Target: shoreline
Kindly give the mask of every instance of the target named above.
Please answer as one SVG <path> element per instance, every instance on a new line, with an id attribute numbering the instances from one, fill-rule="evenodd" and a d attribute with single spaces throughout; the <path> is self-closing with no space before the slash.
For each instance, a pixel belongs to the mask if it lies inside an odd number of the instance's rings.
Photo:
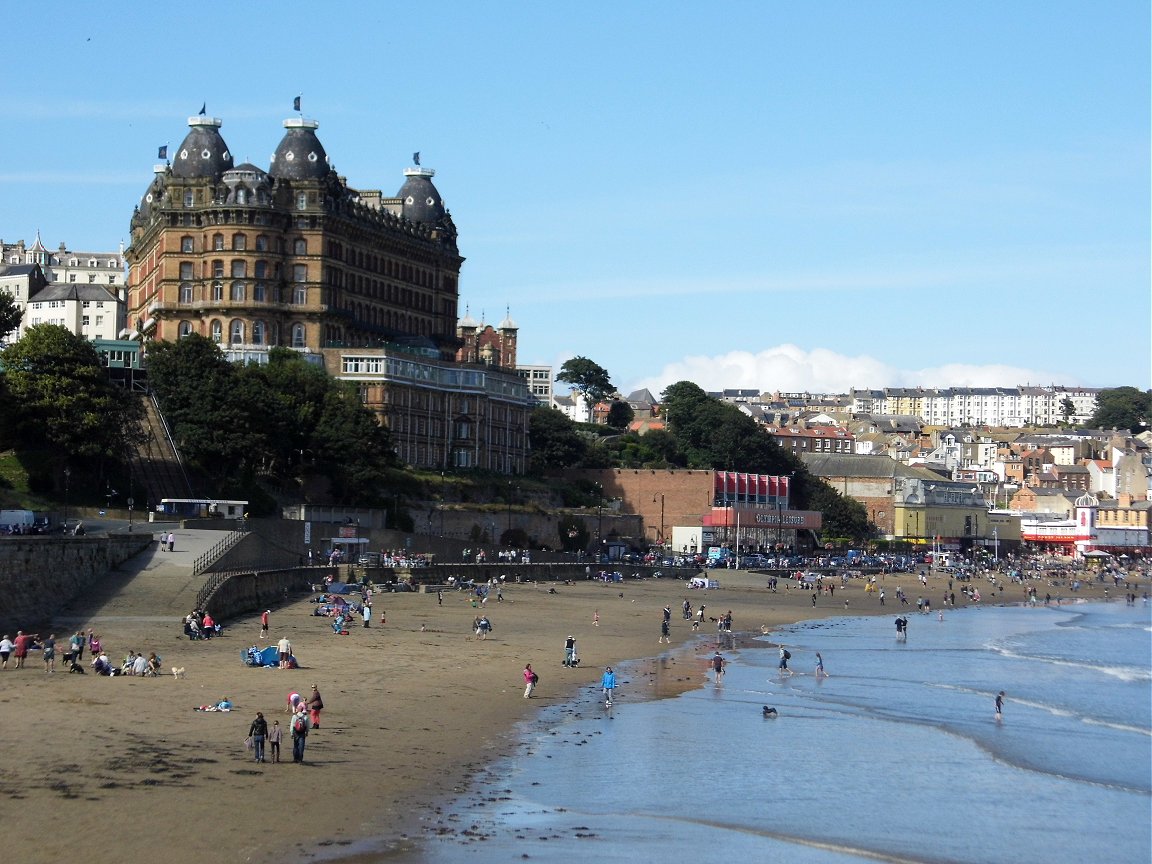
<path id="1" fill-rule="evenodd" d="M 128 650 L 161 653 L 165 669 L 184 666 L 187 678 L 113 678 L 46 673 L 37 661 L 24 670 L 0 672 L 0 696 L 8 731 L 0 739 L 9 856 L 49 861 L 81 854 L 92 864 L 153 855 L 157 832 L 165 838 L 166 857 L 175 864 L 198 862 L 208 853 L 223 862 L 279 862 L 286 853 L 318 860 L 366 861 L 417 855 L 430 820 L 475 785 L 488 763 L 515 754 L 517 727 L 547 705 L 571 702 L 581 689 L 596 682 L 604 665 L 659 663 L 662 655 L 684 652 L 700 662 L 679 663 L 651 696 L 659 698 L 699 686 L 706 680 L 706 661 L 697 646 L 715 640 L 715 624 L 707 620 L 697 635 L 679 615 L 682 599 L 707 603 L 707 615 L 734 611 L 736 640 L 813 617 L 895 615 L 912 607 L 880 606 L 859 580 L 812 604 L 810 592 L 791 588 L 769 593 L 760 574 L 724 570 L 719 590 L 692 591 L 682 582 L 657 579 L 622 583 L 506 583 L 503 604 L 490 599 L 484 608 L 495 628 L 487 641 L 474 637 L 470 625 L 480 609 L 464 591 L 446 592 L 440 607 L 435 594 L 376 594 L 373 627 L 337 637 L 307 599 L 273 608 L 269 638 L 259 641 L 259 616 L 231 621 L 221 639 L 193 643 L 181 637 L 179 622 L 163 623 L 139 614 L 89 616 L 115 661 Z M 287 727 L 283 708 L 289 690 L 305 692 L 315 680 L 326 702 L 321 727 L 309 737 L 304 764 L 254 764 L 241 744 L 256 710 Z M 272 645 L 285 634 L 303 665 L 299 671 L 243 667 L 239 653 L 250 644 Z M 520 672 L 529 661 L 541 676 L 536 698 L 523 700 Z M 882 582 L 890 595 L 900 583 L 914 596 L 919 585 L 914 574 L 887 575 Z M 576 636 L 582 666 L 572 669 L 562 666 L 564 638 Z M 672 606 L 672 644 L 657 644 L 664 604 Z M 191 710 L 230 695 L 237 710 L 216 714 Z M 933 576 L 927 593 L 940 596 L 947 578 Z M 1102 586 L 1090 586 L 1076 599 L 1102 599 Z M 125 814 L 141 814 L 145 831 L 132 828 Z M 1004 596 L 1021 597 L 1020 586 L 1010 586 Z M 53 831 L 43 831 L 47 814 L 53 815 Z"/>

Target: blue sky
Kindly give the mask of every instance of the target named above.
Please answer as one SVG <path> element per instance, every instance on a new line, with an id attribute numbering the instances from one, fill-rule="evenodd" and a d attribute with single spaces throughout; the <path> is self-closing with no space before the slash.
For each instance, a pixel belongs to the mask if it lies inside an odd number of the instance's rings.
<path id="1" fill-rule="evenodd" d="M 623 391 L 691 379 L 706 388 L 839 391 L 854 387 L 1045 384 L 1150 385 L 1150 7 L 1145 1 L 870 2 L 298 3 L 257 4 L 52 3 L 5 45 L 3 64 L 8 130 L 0 140 L 0 237 L 107 250 L 127 241 L 130 213 L 149 183 L 158 145 L 177 146 L 204 101 L 236 158 L 266 167 L 299 92 L 335 167 L 354 186 L 396 192 L 417 149 L 457 222 L 464 263 L 461 310 L 497 323 L 508 308 L 520 327 L 520 362 L 554 365 L 581 354 L 603 365 Z"/>

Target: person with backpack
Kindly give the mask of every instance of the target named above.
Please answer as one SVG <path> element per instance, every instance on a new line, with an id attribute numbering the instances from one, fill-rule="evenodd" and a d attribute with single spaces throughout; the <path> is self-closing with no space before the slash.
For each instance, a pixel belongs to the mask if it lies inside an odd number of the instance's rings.
<path id="1" fill-rule="evenodd" d="M 788 667 L 788 661 L 791 657 L 791 653 L 782 646 L 781 646 L 779 650 L 780 659 L 778 668 L 782 674 L 792 674 Z"/>
<path id="2" fill-rule="evenodd" d="M 537 683 L 539 679 L 537 674 L 533 671 L 530 663 L 527 663 L 523 671 L 523 676 L 525 683 L 525 690 L 523 696 L 526 699 L 531 697 Z"/>
<path id="3" fill-rule="evenodd" d="M 293 762 L 302 764 L 304 756 L 306 738 L 308 734 L 308 725 L 305 710 L 302 706 L 299 710 L 293 717 L 291 729 L 291 735 L 293 747 Z"/>

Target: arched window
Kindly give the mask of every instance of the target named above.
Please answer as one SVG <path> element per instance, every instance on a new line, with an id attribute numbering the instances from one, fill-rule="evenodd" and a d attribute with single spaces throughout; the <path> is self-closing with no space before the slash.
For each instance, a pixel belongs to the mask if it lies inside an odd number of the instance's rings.
<path id="1" fill-rule="evenodd" d="M 194 240 L 192 236 L 186 236 L 181 237 L 181 252 L 188 253 L 194 252 Z"/>
<path id="2" fill-rule="evenodd" d="M 261 252 L 268 251 L 269 247 L 268 238 L 266 235 L 257 235 L 255 242 L 255 250 Z"/>
<path id="3" fill-rule="evenodd" d="M 237 187 L 235 196 L 235 200 L 237 204 L 243 205 L 247 203 L 247 190 L 243 187 Z"/>
<path id="4" fill-rule="evenodd" d="M 307 255 L 307 240 L 300 238 L 294 240 L 294 245 L 293 252 L 297 255 Z"/>
<path id="5" fill-rule="evenodd" d="M 242 260 L 233 260 L 231 263 L 231 274 L 232 278 L 242 278 L 246 277 L 246 261 Z"/>
<path id="6" fill-rule="evenodd" d="M 230 327 L 230 344 L 235 345 L 243 344 L 244 340 L 244 322 L 238 319 L 232 321 Z"/>
<path id="7" fill-rule="evenodd" d="M 181 338 L 191 335 L 193 332 L 193 326 L 191 322 L 187 321 L 180 321 L 178 329 L 178 336 Z"/>
<path id="8" fill-rule="evenodd" d="M 210 337 L 213 342 L 219 344 L 222 340 L 222 322 L 219 320 L 212 320 L 210 327 Z"/>
<path id="9" fill-rule="evenodd" d="M 291 336 L 291 346 L 294 348 L 302 348 L 306 346 L 306 332 L 303 324 L 297 323 L 292 325 Z"/>
<path id="10" fill-rule="evenodd" d="M 266 327 L 265 322 L 257 320 L 252 325 L 252 344 L 257 345 L 263 345 L 265 341 Z"/>
<path id="11" fill-rule="evenodd" d="M 224 289 L 223 282 L 217 281 L 213 283 L 212 290 L 212 300 L 216 302 L 223 302 Z"/>
<path id="12" fill-rule="evenodd" d="M 184 282 L 180 284 L 179 302 L 183 304 L 191 303 L 193 300 L 193 287 L 191 282 Z"/>
<path id="13" fill-rule="evenodd" d="M 253 301 L 262 303 L 267 301 L 267 292 L 265 283 L 259 282 L 254 284 L 253 293 Z"/>
<path id="14" fill-rule="evenodd" d="M 218 279 L 223 278 L 225 274 L 224 269 L 224 261 L 217 259 L 212 261 L 212 272 L 213 278 Z"/>
<path id="15" fill-rule="evenodd" d="M 246 235 L 242 233 L 237 233 L 233 235 L 232 242 L 232 247 L 233 251 L 242 251 L 246 250 Z"/>
<path id="16" fill-rule="evenodd" d="M 218 251 L 222 251 L 224 248 L 224 237 L 222 233 L 213 234 L 213 250 Z"/>
<path id="17" fill-rule="evenodd" d="M 232 283 L 230 295 L 231 302 L 244 302 L 245 298 L 245 283 L 242 281 L 236 281 Z"/>

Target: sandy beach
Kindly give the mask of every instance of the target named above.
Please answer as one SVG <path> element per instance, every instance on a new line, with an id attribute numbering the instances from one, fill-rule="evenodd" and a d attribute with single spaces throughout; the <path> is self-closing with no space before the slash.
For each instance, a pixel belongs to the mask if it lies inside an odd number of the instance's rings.
<path id="1" fill-rule="evenodd" d="M 184 667 L 186 678 L 110 678 L 45 671 L 36 651 L 25 670 L 0 672 L 3 823 L 7 858 L 30 862 L 56 862 L 81 856 L 90 864 L 136 860 L 262 862 L 335 855 L 343 848 L 375 837 L 381 849 L 400 848 L 421 835 L 421 822 L 490 760 L 513 751 L 512 727 L 539 706 L 569 699 L 578 687 L 596 681 L 605 665 L 660 655 L 696 638 L 679 611 L 683 600 L 707 604 L 706 616 L 733 611 L 734 632 L 759 635 L 761 628 L 832 615 L 897 614 L 893 590 L 901 584 L 914 602 L 904 609 L 915 619 L 916 578 L 910 574 L 882 577 L 888 597 L 886 608 L 856 580 L 830 597 L 783 587 L 771 594 L 762 574 L 721 571 L 721 590 L 689 591 L 683 582 L 655 579 L 614 584 L 507 584 L 502 603 L 490 598 L 484 609 L 495 629 L 485 641 L 474 636 L 470 625 L 479 612 L 468 592 L 416 593 L 376 595 L 372 627 L 338 637 L 306 598 L 272 609 L 269 637 L 261 641 L 258 616 L 228 622 L 223 638 L 190 643 L 175 617 L 151 615 L 129 603 L 131 581 L 121 589 L 120 604 L 105 604 L 88 618 L 116 663 L 130 650 L 162 654 L 165 669 Z M 309 735 L 304 765 L 292 764 L 290 742 L 282 764 L 256 764 L 242 744 L 257 710 L 287 729 L 286 697 L 293 689 L 306 694 L 315 682 L 325 702 L 321 728 Z M 621 700 L 666 695 L 703 684 L 712 641 L 677 664 L 650 664 L 647 673 L 622 681 Z M 271 643 L 287 635 L 303 668 L 292 670 L 248 668 L 239 659 L 245 646 Z M 521 671 L 530 662 L 541 677 L 534 699 L 524 699 Z M 563 665 L 565 636 L 576 637 L 582 665 L 574 670 Z M 672 606 L 672 646 L 658 644 L 663 605 Z M 229 714 L 193 710 L 227 696 L 236 706 Z M 937 576 L 928 591 L 936 603 L 947 582 Z M 1023 589 L 1006 588 L 1002 602 L 1020 602 Z M 715 636 L 716 624 L 707 620 L 700 633 Z M 996 601 L 984 582 L 985 603 Z"/>

